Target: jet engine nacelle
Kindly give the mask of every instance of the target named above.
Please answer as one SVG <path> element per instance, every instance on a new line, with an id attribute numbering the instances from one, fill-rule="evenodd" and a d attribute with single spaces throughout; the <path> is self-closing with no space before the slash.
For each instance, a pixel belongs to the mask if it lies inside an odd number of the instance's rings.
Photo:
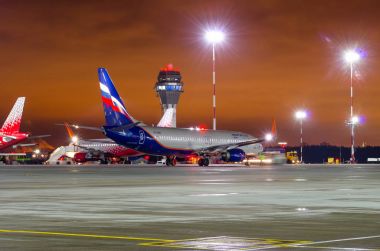
<path id="1" fill-rule="evenodd" d="M 223 161 L 228 162 L 240 162 L 244 160 L 245 156 L 245 152 L 243 150 L 236 148 L 237 149 L 232 149 L 225 152 L 221 155 Z"/>

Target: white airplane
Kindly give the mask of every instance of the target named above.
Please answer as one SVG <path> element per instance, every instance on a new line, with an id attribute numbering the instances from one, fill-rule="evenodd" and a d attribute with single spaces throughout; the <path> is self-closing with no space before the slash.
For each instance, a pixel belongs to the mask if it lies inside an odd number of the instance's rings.
<path id="1" fill-rule="evenodd" d="M 59 159 L 63 159 L 65 157 L 69 157 L 77 163 L 83 163 L 89 161 L 93 161 L 98 160 L 105 163 L 106 161 L 106 156 L 112 156 L 117 158 L 130 157 L 139 157 L 146 155 L 146 154 L 124 146 L 118 144 L 112 140 L 108 138 L 96 139 L 83 139 L 79 137 L 73 131 L 70 127 L 77 128 L 81 128 L 81 126 L 71 125 L 64 123 L 63 125 L 65 126 L 69 136 L 71 143 L 67 146 L 63 146 L 59 147 L 51 154 L 49 158 L 46 162 L 48 164 L 53 164 L 60 163 Z M 157 127 L 173 127 L 173 114 L 174 116 L 173 109 L 167 109 L 163 115 L 161 119 L 157 125 Z M 89 129 L 92 127 L 83 127 L 82 128 Z M 98 130 L 100 128 L 95 128 Z"/>

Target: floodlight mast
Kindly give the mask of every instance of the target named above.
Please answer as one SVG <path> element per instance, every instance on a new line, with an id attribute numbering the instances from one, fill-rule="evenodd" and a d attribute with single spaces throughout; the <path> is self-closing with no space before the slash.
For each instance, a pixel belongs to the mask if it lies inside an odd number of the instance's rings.
<path id="1" fill-rule="evenodd" d="M 213 130 L 216 130 L 216 69 L 215 50 L 216 44 L 219 43 L 223 42 L 225 35 L 223 32 L 214 30 L 206 32 L 205 37 L 208 42 L 212 44 L 212 61 L 213 81 Z"/>
<path id="2" fill-rule="evenodd" d="M 355 125 L 356 125 L 358 121 L 355 123 L 354 119 L 353 102 L 353 82 L 354 64 L 360 60 L 360 54 L 358 53 L 354 50 L 349 50 L 345 52 L 344 57 L 345 61 L 350 65 L 350 117 L 349 124 L 351 127 L 351 154 L 350 163 L 354 163 L 356 162 L 355 157 L 355 146 L 354 148 L 355 140 Z"/>

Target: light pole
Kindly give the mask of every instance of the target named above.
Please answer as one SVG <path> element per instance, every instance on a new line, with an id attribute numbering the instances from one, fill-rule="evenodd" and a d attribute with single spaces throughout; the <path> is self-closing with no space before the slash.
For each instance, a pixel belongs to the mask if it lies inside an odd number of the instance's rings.
<path id="1" fill-rule="evenodd" d="M 348 123 L 351 127 L 351 157 L 350 161 L 353 165 L 356 161 L 355 156 L 355 149 L 354 145 L 355 139 L 354 141 L 355 134 L 355 130 L 354 132 L 355 126 L 359 125 L 360 121 L 358 116 L 352 115 L 352 116 L 349 122 Z"/>
<path id="2" fill-rule="evenodd" d="M 307 116 L 307 115 L 306 111 L 300 110 L 295 113 L 295 118 L 300 121 L 300 163 L 304 162 L 303 161 L 303 121 Z"/>
<path id="3" fill-rule="evenodd" d="M 355 150 L 354 145 L 355 139 L 354 141 L 355 134 L 354 130 L 356 125 L 359 123 L 358 119 L 359 118 L 354 116 L 353 107 L 353 82 L 354 64 L 360 60 L 360 54 L 358 53 L 354 50 L 349 50 L 344 53 L 344 58 L 346 62 L 350 65 L 350 116 L 349 123 L 348 123 L 351 127 L 351 157 L 350 161 L 351 163 L 355 163 Z"/>
<path id="4" fill-rule="evenodd" d="M 216 44 L 221 42 L 224 40 L 225 36 L 224 32 L 214 30 L 212 31 L 207 31 L 205 34 L 205 38 L 208 42 L 212 44 L 212 58 L 213 84 L 213 130 L 216 130 L 216 74 L 215 67 L 216 69 L 215 58 L 215 50 Z"/>

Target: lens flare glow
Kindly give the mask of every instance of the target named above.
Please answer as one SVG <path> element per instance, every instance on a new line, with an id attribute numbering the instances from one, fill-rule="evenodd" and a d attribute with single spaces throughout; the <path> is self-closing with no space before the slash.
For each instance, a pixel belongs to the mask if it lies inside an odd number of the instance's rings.
<path id="1" fill-rule="evenodd" d="M 360 122 L 360 118 L 357 116 L 353 116 L 351 119 L 351 123 L 355 125 L 359 124 Z"/>
<path id="2" fill-rule="evenodd" d="M 361 58 L 359 53 L 354 50 L 349 50 L 344 52 L 344 58 L 347 63 L 354 63 L 359 61 L 360 59 Z"/>
<path id="3" fill-rule="evenodd" d="M 74 144 L 78 142 L 78 137 L 77 136 L 73 136 L 71 139 L 72 143 L 74 143 Z"/>
<path id="4" fill-rule="evenodd" d="M 219 43 L 225 40 L 225 34 L 221 31 L 214 30 L 212 31 L 207 31 L 205 34 L 205 38 L 208 42 L 213 43 Z"/>
<path id="5" fill-rule="evenodd" d="M 306 111 L 300 110 L 295 113 L 295 118 L 301 120 L 305 119 L 307 116 L 307 115 Z"/>
<path id="6" fill-rule="evenodd" d="M 265 136 L 265 141 L 272 141 L 273 139 L 273 135 L 271 133 L 267 133 Z"/>

